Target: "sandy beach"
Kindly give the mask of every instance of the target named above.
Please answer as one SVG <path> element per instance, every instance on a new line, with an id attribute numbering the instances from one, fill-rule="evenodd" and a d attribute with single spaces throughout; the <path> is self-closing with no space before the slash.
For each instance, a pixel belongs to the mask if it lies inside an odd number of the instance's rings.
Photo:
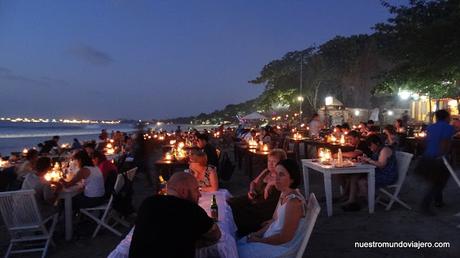
<path id="1" fill-rule="evenodd" d="M 413 163 L 402 191 L 400 197 L 414 209 L 408 210 L 395 203 L 391 211 L 385 211 L 382 206 L 377 205 L 374 214 L 369 214 L 366 206 L 360 212 L 343 212 L 340 208 L 338 202 L 334 200 L 334 213 L 333 217 L 327 217 L 326 212 L 322 177 L 319 173 L 315 173 L 310 176 L 311 191 L 316 194 L 320 202 L 322 209 L 306 250 L 304 257 L 434 257 L 457 257 L 460 252 L 460 229 L 455 227 L 460 223 L 460 217 L 454 217 L 453 215 L 460 212 L 459 191 L 454 182 L 450 180 L 445 190 L 445 198 L 446 206 L 436 210 L 438 216 L 428 217 L 418 212 L 418 204 L 423 193 L 423 183 L 412 173 Z M 103 229 L 94 240 L 90 238 L 96 224 L 85 220 L 75 226 L 74 239 L 68 243 L 64 239 L 64 230 L 62 220 L 58 225 L 55 236 L 56 247 L 51 247 L 48 253 L 48 257 L 53 258 L 61 257 L 74 258 L 86 257 L 91 258 L 106 257 L 122 239 Z M 433 248 L 416 249 L 412 248 L 365 248 L 359 249 L 353 247 L 357 241 L 410 241 L 449 242 L 451 247 L 439 249 Z M 228 189 L 233 195 L 246 194 L 249 178 L 245 175 L 244 171 L 236 170 L 230 182 L 226 183 L 223 187 Z M 152 189 L 146 186 L 146 182 L 142 174 L 138 174 L 134 182 L 134 204 L 137 209 L 143 199 L 152 193 Z M 8 236 L 3 224 L 0 228 L 0 253 L 4 253 L 8 243 Z M 338 196 L 338 186 L 333 181 L 334 191 L 334 197 Z M 37 257 L 37 254 L 16 255 L 15 257 Z M 119 227 L 125 235 L 129 229 Z M 225 150 L 232 156 L 233 152 L 230 148 Z M 153 258 L 155 250 L 151 250 Z M 160 156 L 159 150 L 155 155 Z"/>

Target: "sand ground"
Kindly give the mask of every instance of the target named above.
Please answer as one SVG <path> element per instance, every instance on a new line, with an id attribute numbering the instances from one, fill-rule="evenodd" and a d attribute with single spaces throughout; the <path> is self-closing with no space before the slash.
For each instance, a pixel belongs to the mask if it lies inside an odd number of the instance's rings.
<path id="1" fill-rule="evenodd" d="M 460 224 L 460 217 L 452 216 L 460 211 L 460 190 L 451 178 L 445 190 L 445 198 L 446 206 L 435 210 L 438 215 L 430 217 L 423 215 L 418 211 L 418 205 L 424 192 L 424 184 L 413 172 L 413 163 L 399 197 L 414 208 L 410 211 L 395 203 L 391 211 L 385 211 L 382 206 L 377 205 L 374 214 L 369 214 L 366 207 L 357 212 L 342 212 L 338 201 L 334 202 L 334 215 L 328 218 L 326 214 L 322 175 L 315 173 L 310 176 L 310 189 L 317 195 L 322 208 L 305 253 L 304 257 L 412 257 L 460 257 L 460 229 L 455 226 Z M 101 230 L 95 240 L 90 237 L 96 225 L 89 221 L 84 221 L 75 226 L 75 235 L 73 240 L 69 242 L 64 241 L 64 235 L 63 220 L 58 225 L 54 238 L 57 246 L 49 248 L 48 257 L 53 258 L 81 258 L 106 257 L 122 239 L 105 230 Z M 425 248 L 421 249 L 409 248 L 355 248 L 355 242 L 360 241 L 410 241 L 449 242 L 450 248 Z M 246 194 L 249 179 L 242 170 L 236 170 L 230 182 L 224 185 L 233 195 Z M 144 198 L 152 193 L 153 189 L 146 185 L 144 175 L 137 175 L 134 184 L 135 189 L 134 204 L 137 208 Z M 4 225 L 0 225 L 0 255 L 4 253 L 9 242 L 8 235 Z M 333 181 L 334 196 L 338 197 L 338 185 Z M 18 255 L 12 257 L 40 257 L 36 254 Z M 125 228 L 118 228 L 125 234 L 130 230 Z M 228 153 L 232 156 L 232 152 L 229 148 Z"/>

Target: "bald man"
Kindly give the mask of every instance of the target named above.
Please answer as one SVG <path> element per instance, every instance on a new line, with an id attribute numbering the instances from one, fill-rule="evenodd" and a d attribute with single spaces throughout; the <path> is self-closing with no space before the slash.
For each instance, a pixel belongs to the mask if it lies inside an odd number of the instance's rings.
<path id="1" fill-rule="evenodd" d="M 151 257 L 174 258 L 180 258 L 195 257 L 195 250 L 196 246 L 204 246 L 214 244 L 220 239 L 221 233 L 218 227 L 202 208 L 198 205 L 198 201 L 201 195 L 199 191 L 198 183 L 194 176 L 188 173 L 178 172 L 173 175 L 168 182 L 167 191 L 168 195 L 157 195 L 146 198 L 143 202 L 139 210 L 131 243 L 129 255 L 130 258 Z"/>

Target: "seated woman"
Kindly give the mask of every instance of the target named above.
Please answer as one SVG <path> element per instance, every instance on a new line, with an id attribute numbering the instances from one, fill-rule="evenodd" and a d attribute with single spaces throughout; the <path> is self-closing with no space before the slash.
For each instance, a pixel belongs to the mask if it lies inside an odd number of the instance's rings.
<path id="1" fill-rule="evenodd" d="M 257 231 L 262 227 L 262 223 L 271 219 L 279 199 L 280 192 L 275 188 L 276 170 L 275 168 L 277 163 L 287 158 L 286 152 L 281 149 L 274 149 L 268 154 L 267 161 L 267 168 L 260 173 L 255 179 L 251 181 L 247 195 L 231 198 L 228 202 L 232 209 L 234 219 L 238 229 L 238 233 L 242 236 L 246 235 L 251 232 Z"/>
<path id="2" fill-rule="evenodd" d="M 35 198 L 41 214 L 44 220 L 58 211 L 54 205 L 57 198 L 56 193 L 60 190 L 59 187 L 53 188 L 51 186 L 44 178 L 44 176 L 51 168 L 51 159 L 47 157 L 41 157 L 36 161 L 34 170 L 27 174 L 22 185 L 22 190 L 27 190 L 31 189 L 35 190 Z"/>
<path id="3" fill-rule="evenodd" d="M 76 167 L 77 172 L 70 182 L 68 182 L 61 180 L 62 184 L 66 187 L 75 186 L 83 180 L 84 184 L 84 189 L 82 193 L 73 197 L 73 206 L 75 211 L 81 208 L 88 208 L 97 206 L 103 204 L 105 200 L 104 196 L 105 192 L 104 179 L 102 173 L 98 167 L 94 166 L 92 160 L 84 150 L 79 150 L 73 154 L 70 163 L 70 167 Z"/>
<path id="4" fill-rule="evenodd" d="M 306 202 L 304 198 L 297 188 L 300 183 L 300 172 L 296 161 L 286 159 L 279 162 L 276 168 L 276 187 L 281 193 L 276 211 L 274 212 L 272 221 L 258 231 L 247 236 L 238 241 L 238 252 L 240 258 L 255 258 L 259 257 L 263 258 L 276 257 L 294 257 L 303 239 L 306 223 L 304 218 L 306 214 Z"/>
<path id="5" fill-rule="evenodd" d="M 406 129 L 403 124 L 403 120 L 402 119 L 398 119 L 396 120 L 395 121 L 394 126 L 397 133 L 406 133 Z"/>
<path id="6" fill-rule="evenodd" d="M 105 194 L 106 198 L 110 198 L 111 195 L 114 188 L 118 172 L 117 168 L 111 161 L 107 160 L 106 156 L 101 152 L 99 151 L 94 151 L 91 156 L 93 164 L 98 167 L 102 174 L 104 179 L 105 189 Z"/>
<path id="7" fill-rule="evenodd" d="M 398 149 L 399 145 L 399 136 L 397 135 L 396 128 L 392 125 L 386 125 L 383 131 L 385 135 L 385 144 L 390 147 L 394 150 Z"/>
<path id="8" fill-rule="evenodd" d="M 272 146 L 272 141 L 270 133 L 268 128 L 266 127 L 265 127 L 261 129 L 260 133 L 259 138 L 258 140 L 270 146 Z"/>
<path id="9" fill-rule="evenodd" d="M 215 166 L 208 165 L 207 154 L 201 151 L 197 151 L 192 154 L 190 158 L 190 162 L 189 167 L 190 173 L 195 176 L 199 184 L 200 190 L 203 192 L 214 192 L 218 190 L 218 179 Z"/>
<path id="10" fill-rule="evenodd" d="M 375 173 L 375 189 L 377 189 L 395 183 L 398 177 L 395 153 L 390 147 L 384 145 L 380 137 L 376 135 L 370 135 L 366 141 L 372 153 L 371 159 L 365 156 L 361 157 L 361 161 L 376 166 Z M 361 175 L 357 174 L 351 176 L 349 200 L 341 207 L 346 211 L 355 211 L 360 209 L 360 204 L 356 201 L 358 192 L 361 192 L 360 196 L 367 196 L 367 175 Z"/>

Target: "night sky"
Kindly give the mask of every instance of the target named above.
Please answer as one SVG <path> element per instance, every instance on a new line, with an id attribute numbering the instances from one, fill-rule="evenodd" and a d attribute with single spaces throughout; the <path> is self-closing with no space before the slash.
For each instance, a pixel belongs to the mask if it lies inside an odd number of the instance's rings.
<path id="1" fill-rule="evenodd" d="M 332 0 L 310 1 L 281 0 L 277 1 L 259 0 L 220 1 L 216 0 L 150 1 L 121 0 L 101 1 L 44 1 L 0 0 L 0 116 L 68 117 L 98 119 L 132 118 L 145 119 L 195 115 L 220 109 L 229 104 L 239 103 L 257 97 L 263 90 L 263 86 L 250 85 L 248 81 L 256 77 L 264 65 L 289 51 L 302 49 L 314 44 L 318 45 L 338 35 L 344 36 L 372 32 L 371 27 L 378 22 L 385 21 L 390 15 L 378 0 Z"/>

